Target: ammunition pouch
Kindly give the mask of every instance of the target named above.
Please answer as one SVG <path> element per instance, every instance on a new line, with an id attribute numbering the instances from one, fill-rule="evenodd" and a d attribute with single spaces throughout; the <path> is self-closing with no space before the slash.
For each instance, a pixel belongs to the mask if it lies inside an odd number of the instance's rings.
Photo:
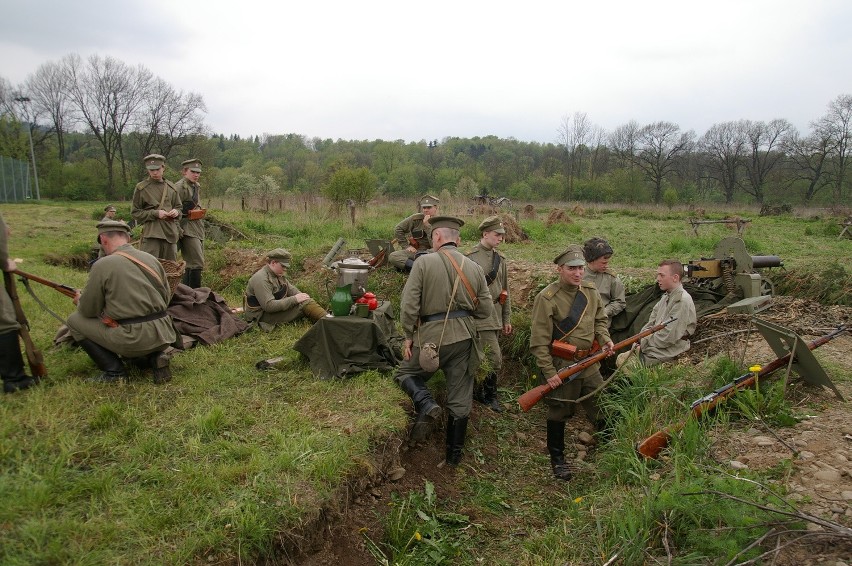
<path id="1" fill-rule="evenodd" d="M 590 348 L 581 350 L 571 344 L 557 340 L 552 341 L 550 352 L 552 356 L 571 361 L 577 361 L 585 358 L 601 349 L 597 341 L 595 340 Z"/>

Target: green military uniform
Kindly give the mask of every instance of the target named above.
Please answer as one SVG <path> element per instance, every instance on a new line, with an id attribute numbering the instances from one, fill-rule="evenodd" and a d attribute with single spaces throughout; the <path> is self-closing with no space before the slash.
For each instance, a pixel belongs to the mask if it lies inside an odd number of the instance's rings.
<path id="1" fill-rule="evenodd" d="M 180 221 L 181 234 L 178 246 L 182 257 L 186 264 L 186 274 L 183 282 L 191 287 L 196 288 L 200 286 L 201 273 L 204 266 L 204 256 L 203 243 L 205 238 L 204 219 L 200 218 L 191 220 L 188 217 L 189 211 L 200 208 L 200 184 L 184 176 L 174 185 L 181 203 L 182 217 Z M 182 163 L 183 168 L 195 172 L 201 173 L 201 160 L 191 159 Z"/>
<path id="2" fill-rule="evenodd" d="M 117 248 L 114 253 L 100 259 L 93 265 L 76 310 L 69 316 L 67 324 L 75 341 L 90 340 L 112 352 L 127 358 L 135 358 L 161 351 L 176 341 L 176 333 L 168 315 L 152 320 L 122 325 L 123 320 L 154 316 L 166 312 L 171 294 L 164 269 L 157 259 L 151 255 L 126 244 Z M 133 261 L 122 256 L 118 252 L 126 253 L 144 264 L 156 272 L 157 278 Z M 118 322 L 120 326 L 113 328 L 107 326 L 101 319 L 102 314 Z"/>
<path id="3" fill-rule="evenodd" d="M 294 285 L 288 281 L 284 275 L 278 276 L 267 264 L 252 275 L 247 285 L 244 297 L 244 318 L 251 323 L 256 323 L 264 330 L 272 330 L 276 325 L 291 322 L 303 316 L 310 318 L 315 321 L 327 314 L 314 300 L 308 300 L 300 304 L 294 296 L 302 292 Z M 291 253 L 279 248 L 271 251 L 267 255 L 267 259 L 277 261 L 286 268 L 290 266 Z"/>
<path id="4" fill-rule="evenodd" d="M 691 295 L 680 285 L 664 294 L 653 308 L 648 321 L 641 330 L 644 331 L 675 316 L 676 320 L 657 332 L 640 340 L 640 352 L 642 361 L 647 367 L 670 361 L 674 359 L 679 355 L 689 350 L 690 346 L 689 336 L 695 333 L 697 322 L 696 310 Z"/>
<path id="5" fill-rule="evenodd" d="M 503 329 L 511 323 L 511 301 L 509 292 L 507 263 L 505 257 L 495 249 L 481 241 L 466 255 L 483 269 L 494 307 L 491 317 L 476 321 L 480 344 L 488 360 L 491 371 L 485 377 L 482 383 L 477 385 L 474 392 L 474 398 L 498 412 L 502 411 L 497 396 L 497 383 L 498 373 L 502 367 L 502 355 L 499 342 L 499 336 Z M 485 219 L 479 226 L 480 234 L 491 231 L 505 235 L 505 230 L 498 216 L 492 216 Z"/>
<path id="6" fill-rule="evenodd" d="M 2 378 L 4 392 L 9 393 L 28 388 L 36 384 L 38 380 L 26 374 L 20 347 L 19 336 L 20 326 L 16 317 L 14 305 L 6 289 L 4 280 L 0 294 L 0 378 Z M 0 269 L 5 271 L 8 265 L 9 259 L 7 243 L 8 237 L 6 223 L 0 214 Z"/>
<path id="7" fill-rule="evenodd" d="M 583 280 L 593 283 L 601 297 L 607 317 L 611 320 L 626 307 L 625 289 L 623 284 L 620 279 L 608 269 L 604 272 L 595 272 L 587 268 Z"/>
<path id="8" fill-rule="evenodd" d="M 424 252 L 432 248 L 432 242 L 431 238 L 432 224 L 424 221 L 426 216 L 422 213 L 416 213 L 402 220 L 394 229 L 394 236 L 398 243 L 403 249 L 391 252 L 388 257 L 388 264 L 401 271 L 409 271 L 418 252 Z M 426 206 L 437 207 L 439 200 L 431 195 L 426 195 L 420 199 L 420 206 Z M 412 253 L 404 249 L 410 245 L 416 248 L 416 252 Z"/>
<path id="9" fill-rule="evenodd" d="M 481 269 L 457 250 L 454 241 L 442 245 L 441 249 L 422 257 L 415 262 L 402 293 L 400 322 L 406 339 L 412 341 L 411 357 L 401 364 L 394 378 L 412 399 L 418 414 L 417 427 L 440 415 L 440 409 L 434 401 L 425 383 L 437 369 L 424 369 L 420 362 L 421 347 L 434 343 L 439 355 L 439 367 L 446 377 L 448 418 L 447 433 L 448 462 L 455 463 L 460 459 L 468 417 L 472 404 L 473 374 L 479 363 L 477 343 L 476 321 L 488 318 L 493 310 L 491 298 Z M 457 231 L 464 223 L 456 218 L 435 216 L 432 222 L 434 229 L 445 228 Z M 445 253 L 452 257 L 471 286 L 473 298 Z M 412 429 L 412 437 L 418 438 L 423 427 Z M 459 280 L 453 293 L 454 283 Z"/>
<path id="10" fill-rule="evenodd" d="M 177 260 L 177 245 L 180 235 L 180 226 L 177 218 L 159 218 L 159 211 L 181 210 L 181 203 L 174 185 L 169 181 L 164 179 L 158 182 L 150 178 L 139 182 L 135 188 L 132 200 L 131 217 L 143 226 L 142 238 L 139 249 L 161 259 Z M 158 168 L 163 166 L 165 158 L 158 155 L 146 156 L 146 166 L 149 170 Z"/>
<path id="11" fill-rule="evenodd" d="M 590 350 L 595 340 L 602 346 L 610 341 L 608 322 L 600 296 L 593 284 L 583 281 L 576 287 L 559 280 L 549 285 L 535 297 L 531 317 L 530 353 L 534 356 L 540 372 L 540 383 L 557 374 L 558 370 L 576 361 L 553 356 L 550 351 L 555 336 L 580 350 Z M 570 382 L 566 382 L 544 397 L 548 408 L 547 417 L 548 447 L 554 474 L 559 479 L 568 480 L 571 475 L 564 461 L 564 433 L 565 423 L 575 412 L 575 400 L 590 393 L 602 385 L 603 381 L 599 369 L 601 364 L 593 364 Z M 581 246 L 572 245 L 554 261 L 557 265 L 578 266 L 585 265 Z M 599 411 L 594 396 L 582 402 L 587 418 L 596 425 L 600 426 Z M 564 321 L 574 311 L 576 325 L 566 335 L 555 327 Z M 577 299 L 586 305 L 582 310 L 571 309 Z"/>

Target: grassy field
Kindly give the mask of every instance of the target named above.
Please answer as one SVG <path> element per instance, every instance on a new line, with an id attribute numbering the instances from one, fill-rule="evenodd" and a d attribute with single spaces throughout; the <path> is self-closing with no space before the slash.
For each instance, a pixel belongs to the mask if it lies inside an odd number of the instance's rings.
<path id="1" fill-rule="evenodd" d="M 337 508 L 360 476 L 375 474 L 375 450 L 405 433 L 408 402 L 388 376 L 371 371 L 346 381 L 318 382 L 290 346 L 308 329 L 303 322 L 269 333 L 251 332 L 214 347 L 198 347 L 173 358 L 173 382 L 156 387 L 147 375 L 115 387 L 84 381 L 97 370 L 82 351 L 50 347 L 59 323 L 18 286 L 32 334 L 45 355 L 49 376 L 42 388 L 1 398 L 0 408 L 0 564 L 204 564 L 286 560 L 285 550 L 300 547 L 300 538 L 327 510 Z M 682 402 L 701 395 L 700 383 L 723 383 L 740 369 L 717 364 L 695 369 L 686 380 L 681 370 L 643 372 L 637 381 L 615 387 L 608 397 L 611 413 L 620 416 L 616 440 L 595 454 L 598 473 L 565 486 L 540 487 L 547 466 L 544 454 L 530 454 L 519 433 L 541 436 L 542 414 L 510 412 L 487 425 L 499 450 L 472 436 L 464 487 L 458 501 L 444 501 L 430 493 L 401 495 L 393 509 L 404 510 L 384 532 L 398 537 L 372 542 L 396 563 L 538 564 L 602 562 L 618 551 L 626 564 L 640 564 L 649 548 L 665 557 L 663 544 L 676 544 L 680 564 L 713 563 L 715 557 L 731 557 L 759 535 L 762 518 L 732 503 L 709 505 L 707 495 L 687 501 L 678 494 L 716 489 L 764 500 L 751 485 L 708 470 L 706 433 L 697 426 L 687 427 L 664 468 L 639 462 L 632 453 L 637 431 L 649 432 L 683 414 Z M 221 274 L 236 250 L 262 251 L 284 246 L 295 254 L 291 277 L 327 307 L 325 284 L 332 277 L 316 268 L 338 236 L 346 239 L 348 248 L 363 248 L 365 238 L 391 237 L 394 224 L 407 213 L 403 205 L 381 204 L 359 212 L 356 224 L 323 208 L 267 213 L 211 210 L 209 215 L 240 230 L 250 239 L 210 245 L 204 281 L 236 307 L 251 270 L 229 278 Z M 569 223 L 546 227 L 544 217 L 519 222 L 532 240 L 503 246 L 508 258 L 547 266 L 565 246 L 595 236 L 606 236 L 617 251 L 612 265 L 649 284 L 657 262 L 665 256 L 686 260 L 709 256 L 718 240 L 733 234 L 722 225 L 706 226 L 695 238 L 683 211 L 614 208 L 589 209 Z M 9 256 L 21 259 L 20 269 L 75 287 L 84 286 L 87 272 L 71 265 L 91 248 L 102 203 L 44 203 L 0 206 L 12 233 Z M 777 254 L 800 280 L 834 273 L 842 279 L 838 296 L 848 298 L 849 240 L 839 241 L 836 220 L 825 218 L 761 217 L 741 210 L 752 222 L 745 232 L 746 247 L 752 255 Z M 372 276 L 373 290 L 396 303 L 405 278 L 384 269 Z M 64 319 L 74 308 L 69 298 L 39 286 L 37 296 Z M 517 522 L 537 527 L 521 539 L 497 527 L 508 512 Z M 282 354 L 286 359 L 273 373 L 255 370 L 256 361 Z M 464 245 L 475 243 L 479 217 L 465 217 Z M 504 381 L 508 396 L 526 387 L 526 374 Z M 696 534 L 718 525 L 739 526 L 713 538 Z M 410 544 L 430 524 L 432 546 Z M 667 534 L 661 538 L 659 517 L 667 517 Z M 407 520 L 405 512 L 420 511 L 420 522 Z M 518 332 L 522 332 L 526 313 L 517 311 Z M 129 204 L 119 205 L 119 217 L 129 218 Z M 656 396 L 673 398 L 672 404 L 653 403 Z M 523 484 L 525 465 L 536 475 Z M 847 382 L 852 376 L 842 370 L 835 378 Z M 461 511 L 475 509 L 480 522 Z"/>

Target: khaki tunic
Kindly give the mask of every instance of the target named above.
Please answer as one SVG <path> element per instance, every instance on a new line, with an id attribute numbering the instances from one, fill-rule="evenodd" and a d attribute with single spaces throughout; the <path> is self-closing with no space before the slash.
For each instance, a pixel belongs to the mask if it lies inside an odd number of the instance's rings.
<path id="1" fill-rule="evenodd" d="M 181 203 L 174 185 L 168 180 L 157 182 L 149 178 L 137 184 L 134 191 L 131 214 L 133 219 L 143 226 L 143 239 L 153 238 L 165 240 L 171 244 L 176 244 L 180 235 L 180 225 L 177 219 L 158 219 L 158 210 L 169 211 L 173 209 L 181 210 Z M 163 191 L 166 191 L 165 198 L 163 198 Z"/>
<path id="2" fill-rule="evenodd" d="M 296 286 L 288 282 L 285 276 L 278 276 L 266 265 L 252 275 L 247 285 L 244 299 L 245 319 L 250 322 L 260 322 L 263 329 L 271 329 L 274 325 L 293 321 L 302 315 L 300 305 L 294 296 L 300 292 Z M 249 306 L 248 301 L 249 296 L 254 296 L 261 306 L 255 307 Z M 284 297 L 275 300 L 275 294 L 279 292 L 284 289 Z"/>
<path id="3" fill-rule="evenodd" d="M 476 262 L 482 269 L 484 274 L 489 274 L 492 270 L 494 254 L 499 255 L 501 259 L 494 279 L 488 287 L 491 295 L 494 309 L 491 316 L 482 320 L 477 320 L 477 327 L 481 346 L 489 360 L 492 368 L 495 372 L 502 368 L 502 355 L 499 342 L 499 336 L 504 326 L 510 324 L 511 318 L 511 300 L 508 294 L 505 303 L 501 305 L 498 301 L 501 291 L 509 292 L 507 263 L 504 255 L 494 249 L 485 247 L 480 241 L 471 251 L 467 253 L 467 257 Z"/>
<path id="4" fill-rule="evenodd" d="M 535 297 L 532 312 L 530 350 L 535 359 L 543 380 L 555 375 L 559 369 L 571 364 L 571 361 L 551 356 L 550 349 L 553 338 L 554 324 L 563 320 L 568 314 L 578 291 L 582 292 L 588 300 L 587 306 L 577 326 L 564 341 L 575 346 L 579 349 L 590 349 L 595 338 L 601 346 L 611 340 L 608 331 L 608 321 L 601 298 L 593 284 L 582 280 L 579 287 L 557 281 L 550 284 Z M 556 401 L 570 401 L 578 397 L 583 380 L 591 378 L 600 383 L 599 364 L 593 364 L 571 383 L 565 383 L 550 393 L 546 399 Z"/>
<path id="5" fill-rule="evenodd" d="M 686 338 L 694 334 L 697 324 L 696 310 L 691 296 L 681 286 L 664 294 L 653 308 L 648 321 L 641 330 L 645 330 L 675 316 L 676 320 L 659 331 L 640 340 L 640 351 L 643 360 L 647 366 L 670 361 L 690 348 L 690 341 Z"/>
<path id="6" fill-rule="evenodd" d="M 625 289 L 623 283 L 609 270 L 602 272 L 595 272 L 586 268 L 584 280 L 593 283 L 597 289 L 603 302 L 605 311 L 610 321 L 626 307 Z"/>
<path id="7" fill-rule="evenodd" d="M 447 411 L 456 418 L 465 418 L 471 412 L 474 369 L 480 360 L 476 340 L 477 336 L 476 321 L 486 319 L 491 315 L 493 307 L 481 268 L 461 254 L 453 244 L 441 247 L 449 252 L 458 264 L 468 280 L 478 301 L 476 306 L 462 282 L 458 284 L 453 303 L 450 309 L 453 285 L 458 273 L 440 251 L 420 257 L 415 263 L 404 287 L 401 302 L 401 323 L 405 337 L 413 340 L 412 357 L 401 364 L 394 378 L 401 383 L 411 375 L 427 381 L 433 373 L 423 371 L 419 364 L 420 344 L 433 343 L 439 346 L 440 369 L 445 373 L 447 388 Z M 472 316 L 450 319 L 419 323 L 421 316 L 446 313 L 448 309 L 453 310 L 466 310 L 472 312 Z"/>
<path id="8" fill-rule="evenodd" d="M 75 340 L 88 339 L 124 357 L 139 357 L 158 351 L 175 342 L 177 336 L 170 317 L 110 328 L 99 319 L 101 313 L 115 320 L 136 318 L 166 311 L 171 294 L 163 267 L 155 257 L 126 244 L 116 250 L 132 256 L 151 268 L 158 274 L 158 281 L 146 270 L 132 261 L 115 253 L 102 258 L 93 264 L 88 280 L 82 292 L 76 311 L 69 316 L 67 323 Z"/>
<path id="9" fill-rule="evenodd" d="M 178 209 L 183 210 L 184 204 L 193 203 L 192 209 L 199 207 L 200 199 L 200 184 L 191 182 L 188 178 L 183 177 L 174 184 L 181 205 Z M 205 239 L 204 220 L 202 219 L 190 220 L 185 216 L 180 219 L 180 226 L 183 233 L 181 237 L 189 237 L 196 238 L 203 241 Z"/>
<path id="10" fill-rule="evenodd" d="M 0 290 L 0 335 L 13 331 L 18 331 L 20 327 L 16 317 L 13 303 L 6 290 L 5 279 L 2 283 L 2 290 Z M 7 233 L 7 226 L 1 214 L 0 217 L 0 269 L 5 271 L 9 258 L 7 244 L 8 240 Z"/>
<path id="11" fill-rule="evenodd" d="M 394 233 L 394 237 L 403 249 L 392 252 L 388 257 L 388 264 L 401 270 L 405 266 L 406 260 L 414 258 L 416 253 L 407 252 L 404 248 L 412 244 L 408 241 L 409 235 L 417 241 L 417 251 L 425 251 L 431 249 L 432 245 L 431 238 L 432 227 L 424 224 L 423 220 L 425 216 L 421 213 L 416 213 L 404 219 L 395 226 Z"/>

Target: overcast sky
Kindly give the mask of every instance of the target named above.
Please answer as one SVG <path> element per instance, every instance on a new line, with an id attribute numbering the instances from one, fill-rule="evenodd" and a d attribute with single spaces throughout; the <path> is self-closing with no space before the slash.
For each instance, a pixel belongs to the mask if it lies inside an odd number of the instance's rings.
<path id="1" fill-rule="evenodd" d="M 633 119 L 641 123 L 669 120 L 700 135 L 714 123 L 745 118 L 755 120 L 787 119 L 804 132 L 837 95 L 852 93 L 852 4 L 847 0 L 683 0 L 489 1 L 321 0 L 289 1 L 149 0 L 0 0 L 0 75 L 18 85 L 42 63 L 73 53 L 109 55 L 131 65 L 142 64 L 177 88 L 202 94 L 209 110 L 206 122 L 214 132 L 239 135 L 296 133 L 321 138 L 406 140 L 412 141 L 492 135 L 546 143 L 558 141 L 560 123 L 575 112 L 586 112 L 590 121 L 609 131 Z"/>

